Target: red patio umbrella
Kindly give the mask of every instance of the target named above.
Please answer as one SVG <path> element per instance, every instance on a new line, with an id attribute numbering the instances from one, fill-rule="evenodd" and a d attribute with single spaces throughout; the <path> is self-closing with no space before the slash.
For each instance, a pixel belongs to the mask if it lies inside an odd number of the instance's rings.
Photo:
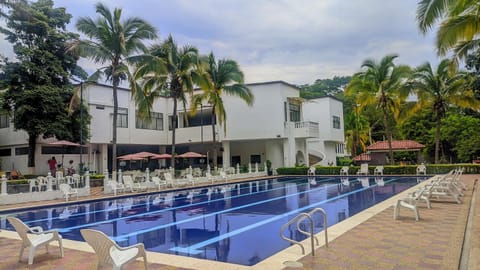
<path id="1" fill-rule="evenodd" d="M 145 157 L 138 156 L 135 154 L 129 154 L 125 155 L 117 157 L 117 159 L 123 160 L 127 161 L 125 160 L 143 160 L 144 158 Z"/>
<path id="2" fill-rule="evenodd" d="M 58 141 L 47 143 L 47 145 L 56 146 L 64 148 L 71 147 L 79 147 L 80 145 L 80 144 L 73 142 L 65 140 L 58 140 Z M 64 154 L 62 151 L 62 168 L 64 165 Z"/>
<path id="3" fill-rule="evenodd" d="M 156 154 L 153 156 L 151 156 L 151 159 L 167 159 L 172 157 L 170 156 L 172 155 L 168 154 L 164 153 L 166 154 Z"/>
<path id="4" fill-rule="evenodd" d="M 193 152 L 188 152 L 181 154 L 176 157 L 185 158 L 198 158 L 207 157 L 204 155 L 199 153 Z"/>
<path id="5" fill-rule="evenodd" d="M 132 154 L 133 155 L 144 158 L 150 158 L 156 155 L 157 155 L 157 154 L 149 152 L 140 152 Z"/>

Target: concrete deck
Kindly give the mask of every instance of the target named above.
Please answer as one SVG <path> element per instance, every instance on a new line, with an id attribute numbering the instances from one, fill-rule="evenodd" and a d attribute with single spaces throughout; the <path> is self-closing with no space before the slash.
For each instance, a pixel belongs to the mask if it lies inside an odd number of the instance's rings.
<path id="1" fill-rule="evenodd" d="M 462 204 L 443 202 L 432 202 L 432 209 L 420 208 L 420 221 L 415 221 L 412 210 L 402 209 L 400 219 L 393 220 L 392 203 L 405 194 L 397 195 L 330 228 L 328 232 L 330 241 L 328 249 L 322 246 L 317 247 L 315 256 L 301 255 L 299 246 L 292 246 L 252 267 L 221 263 L 178 256 L 148 252 L 149 269 L 263 269 L 283 269 L 287 270 L 300 269 L 390 269 L 396 270 L 411 269 L 463 269 L 476 270 L 480 269 L 480 240 L 477 236 L 480 232 L 480 194 L 473 191 L 474 179 L 480 179 L 480 175 L 464 175 L 461 180 L 468 185 Z M 96 257 L 91 248 L 83 242 L 64 240 L 65 257 L 60 259 L 58 249 L 54 245 L 47 255 L 42 248 L 36 254 L 33 266 L 28 266 L 26 260 L 27 254 L 24 254 L 22 261 L 18 263 L 18 255 L 21 243 L 15 232 L 0 231 L 0 269 L 96 269 Z M 39 205 L 64 203 L 57 200 L 10 206 L 0 206 L 0 216 L 2 211 Z M 97 199 L 105 197 L 99 188 L 94 188 L 89 199 Z M 138 261 L 128 265 L 127 269 L 142 269 L 142 262 Z M 464 239 L 467 245 L 463 250 L 466 259 L 461 267 L 460 261 Z M 286 266 L 287 261 L 302 263 L 301 267 Z M 470 212 L 471 226 L 466 226 Z M 323 234 L 318 234 L 321 244 Z M 306 244 L 307 252 L 310 245 Z"/>

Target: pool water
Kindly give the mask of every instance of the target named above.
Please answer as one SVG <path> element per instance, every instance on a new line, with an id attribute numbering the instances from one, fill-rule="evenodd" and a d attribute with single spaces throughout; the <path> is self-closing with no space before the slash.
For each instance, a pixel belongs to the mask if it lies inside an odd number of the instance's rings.
<path id="1" fill-rule="evenodd" d="M 59 207 L 33 209 L 26 211 L 8 213 L 18 217 L 30 226 L 41 226 L 45 229 L 58 229 L 64 238 L 83 241 L 79 229 L 88 228 L 103 231 L 121 245 L 126 246 L 141 242 L 150 251 L 200 258 L 244 265 L 253 265 L 291 245 L 280 237 L 280 227 L 302 212 L 307 212 L 314 208 L 323 208 L 327 214 L 327 225 L 331 226 L 416 184 L 417 177 L 348 178 L 328 177 L 282 177 L 268 180 L 261 180 L 201 188 L 126 197 L 113 200 L 102 200 Z M 300 241 L 306 238 L 296 230 L 296 225 L 292 225 L 284 232 L 286 236 Z M 322 217 L 318 214 L 314 220 L 315 232 L 320 232 L 324 226 Z M 12 230 L 9 224 L 2 222 L 0 228 Z"/>

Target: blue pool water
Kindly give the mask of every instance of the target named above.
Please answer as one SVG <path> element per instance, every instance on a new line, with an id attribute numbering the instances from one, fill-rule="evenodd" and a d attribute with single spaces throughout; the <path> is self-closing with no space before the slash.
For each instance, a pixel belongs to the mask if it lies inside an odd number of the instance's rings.
<path id="1" fill-rule="evenodd" d="M 280 237 L 281 226 L 300 213 L 319 207 L 326 210 L 328 227 L 335 224 L 416 184 L 417 177 L 349 178 L 342 180 L 337 177 L 322 178 L 292 177 L 282 177 L 273 179 L 253 181 L 219 186 L 133 196 L 110 200 L 100 200 L 88 203 L 75 204 L 59 207 L 32 209 L 27 211 L 7 213 L 17 216 L 31 226 L 41 226 L 45 229 L 57 228 L 65 239 L 82 240 L 79 229 L 88 228 L 100 230 L 104 232 L 124 247 L 140 242 L 150 251 L 187 256 L 245 265 L 253 265 L 291 245 Z M 305 236 L 295 231 L 293 226 L 284 233 L 289 237 L 302 241 Z M 324 224 L 319 214 L 314 222 L 316 232 L 322 231 Z M 8 222 L 2 222 L 0 228 L 12 230 Z"/>

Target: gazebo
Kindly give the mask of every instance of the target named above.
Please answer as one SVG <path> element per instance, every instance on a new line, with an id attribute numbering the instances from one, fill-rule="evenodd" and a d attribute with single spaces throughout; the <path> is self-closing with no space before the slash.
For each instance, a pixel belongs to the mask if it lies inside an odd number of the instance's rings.
<path id="1" fill-rule="evenodd" d="M 388 164 L 387 158 L 389 152 L 388 141 L 379 141 L 367 147 L 367 152 L 370 158 L 369 163 L 373 165 L 381 165 Z M 412 140 L 392 140 L 392 149 L 394 152 L 407 151 L 414 151 L 418 152 L 417 157 L 417 161 L 420 157 L 421 150 L 426 146 L 424 145 Z M 352 159 L 355 161 L 356 156 Z"/>

